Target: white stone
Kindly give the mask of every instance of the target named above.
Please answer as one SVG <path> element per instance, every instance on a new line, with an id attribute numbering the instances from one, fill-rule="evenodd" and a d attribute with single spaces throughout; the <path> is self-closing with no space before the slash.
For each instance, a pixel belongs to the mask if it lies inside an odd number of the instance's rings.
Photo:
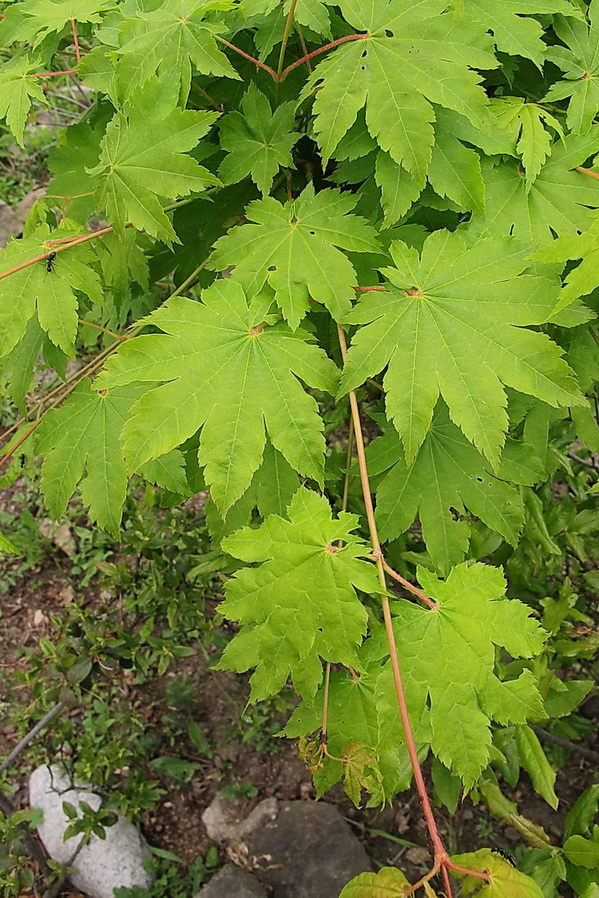
<path id="1" fill-rule="evenodd" d="M 117 824 L 104 830 L 107 837 L 103 840 L 93 835 L 88 844 L 84 845 L 71 864 L 74 871 L 70 878 L 75 887 L 92 898 L 113 898 L 114 888 L 138 886 L 148 888 L 151 884 L 151 877 L 142 866 L 150 855 L 148 845 L 135 827 L 119 813 Z M 67 801 L 79 811 L 79 802 L 85 801 L 94 809 L 100 808 L 101 798 L 90 786 L 78 785 L 74 787 L 68 777 L 56 766 L 42 765 L 31 774 L 29 786 L 30 805 L 43 811 L 45 819 L 37 831 L 48 854 L 54 861 L 68 864 L 83 837 L 79 835 L 69 838 L 65 843 L 63 836 L 69 821 L 62 808 L 63 801 Z"/>

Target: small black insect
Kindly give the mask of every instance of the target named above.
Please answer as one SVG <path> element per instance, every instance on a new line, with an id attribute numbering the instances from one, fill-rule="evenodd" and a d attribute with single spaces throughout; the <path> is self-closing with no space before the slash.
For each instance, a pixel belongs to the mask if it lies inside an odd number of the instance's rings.
<path id="1" fill-rule="evenodd" d="M 501 848 L 494 847 L 490 850 L 494 853 L 499 855 L 509 862 L 513 867 L 517 867 L 517 862 L 516 858 L 512 854 L 505 850 Z"/>
<path id="2" fill-rule="evenodd" d="M 20 453 L 19 460 L 20 466 L 22 469 L 25 465 L 26 457 L 24 453 L 22 453 L 21 455 Z"/>
<path id="3" fill-rule="evenodd" d="M 46 264 L 46 268 L 48 272 L 52 272 L 55 260 L 57 255 L 56 251 L 51 251 L 46 255 L 45 260 Z"/>

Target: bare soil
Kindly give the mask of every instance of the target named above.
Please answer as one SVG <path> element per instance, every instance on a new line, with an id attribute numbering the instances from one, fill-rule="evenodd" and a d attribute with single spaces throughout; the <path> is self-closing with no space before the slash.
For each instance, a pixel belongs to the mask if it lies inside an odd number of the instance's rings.
<path id="1" fill-rule="evenodd" d="M 239 723 L 249 695 L 247 678 L 209 669 L 219 650 L 216 645 L 208 645 L 208 661 L 201 655 L 181 660 L 176 669 L 141 686 L 126 685 L 130 700 L 146 709 L 148 729 L 157 735 L 156 756 L 177 755 L 177 748 L 160 739 L 165 718 L 172 710 L 166 705 L 165 690 L 170 676 L 189 676 L 196 687 L 192 716 L 201 726 L 213 751 L 211 758 L 183 752 L 183 756 L 199 765 L 189 782 L 175 786 L 166 779 L 161 783 L 167 794 L 141 822 L 149 843 L 173 852 L 190 863 L 211 846 L 200 817 L 216 793 L 225 786 L 249 794 L 245 800 L 248 813 L 257 801 L 269 796 L 290 800 L 306 800 L 315 797 L 310 774 L 298 756 L 295 745 L 271 734 L 286 722 L 285 712 L 275 712 L 258 726 Z M 71 601 L 85 602 L 92 614 L 100 592 L 94 582 L 82 591 L 70 571 L 69 556 L 53 542 L 42 559 L 0 597 L 0 759 L 8 754 L 19 739 L 8 719 L 9 704 L 16 694 L 8 688 L 16 670 L 23 667 L 23 649 L 34 647 L 41 637 L 52 638 L 52 616 L 60 615 Z M 383 809 L 356 809 L 339 786 L 323 799 L 335 805 L 361 840 L 376 865 L 398 865 L 415 880 L 431 866 L 427 836 L 415 793 L 405 793 Z M 559 845 L 565 816 L 580 793 L 594 781 L 597 771 L 590 760 L 572 751 L 565 767 L 558 774 L 556 790 L 561 802 L 556 812 L 537 796 L 525 774 L 512 796 L 523 813 L 542 826 Z M 453 817 L 438 809 L 440 825 L 450 852 L 465 852 L 489 845 L 511 851 L 522 841 L 516 830 L 491 818 L 485 807 L 466 800 Z M 26 802 L 27 767 L 22 766 L 20 782 L 14 783 L 16 802 Z M 584 742 L 588 749 L 599 751 L 599 738 L 595 732 Z M 17 571 L 19 561 L 4 561 L 5 574 Z M 393 838 L 413 842 L 417 847 L 401 846 Z M 4 493 L 4 511 L 10 506 L 10 494 Z M 25 691 L 17 692 L 23 702 L 29 701 Z"/>

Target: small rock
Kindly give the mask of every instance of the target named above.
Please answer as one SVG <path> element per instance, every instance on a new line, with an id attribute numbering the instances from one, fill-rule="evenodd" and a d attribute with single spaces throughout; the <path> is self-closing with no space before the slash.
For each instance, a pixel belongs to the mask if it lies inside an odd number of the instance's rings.
<path id="1" fill-rule="evenodd" d="M 238 800 L 225 798 L 218 793 L 202 815 L 202 819 L 210 839 L 218 843 L 244 839 L 256 829 L 277 817 L 277 800 L 273 798 L 263 799 L 244 819 L 242 808 Z"/>
<path id="2" fill-rule="evenodd" d="M 42 536 L 52 542 L 68 556 L 71 557 L 76 553 L 77 548 L 73 532 L 69 524 L 65 523 L 61 524 L 48 518 L 44 518 L 38 523 L 38 528 Z"/>
<path id="3" fill-rule="evenodd" d="M 280 801 L 278 805 L 278 816 L 246 837 L 251 859 L 260 871 L 260 879 L 272 889 L 274 898 L 338 898 L 340 891 L 354 876 L 372 869 L 363 846 L 354 836 L 336 808 L 323 802 L 293 801 Z"/>
<path id="4" fill-rule="evenodd" d="M 114 888 L 139 886 L 147 889 L 153 880 L 141 865 L 150 857 L 149 848 L 135 827 L 129 823 L 119 813 L 117 823 L 105 830 L 106 837 L 103 841 L 94 835 L 81 850 L 71 864 L 75 872 L 70 877 L 72 885 L 92 898 L 113 898 Z M 74 786 L 56 765 L 48 766 L 44 765 L 37 768 L 30 777 L 29 787 L 31 807 L 40 808 L 44 814 L 44 821 L 38 829 L 39 836 L 50 857 L 56 862 L 69 863 L 83 835 L 74 836 L 64 841 L 63 835 L 69 822 L 62 808 L 63 801 L 67 801 L 78 810 L 80 801 L 85 801 L 94 809 L 100 808 L 101 798 L 87 786 Z"/>
<path id="5" fill-rule="evenodd" d="M 196 898 L 267 898 L 266 893 L 254 877 L 231 864 L 226 864 L 210 881 L 207 885 L 202 888 Z"/>
<path id="6" fill-rule="evenodd" d="M 29 192 L 17 205 L 16 210 L 19 216 L 23 221 L 26 219 L 29 212 L 33 206 L 39 199 L 45 195 L 46 191 L 46 187 L 39 187 Z"/>
<path id="7" fill-rule="evenodd" d="M 21 234 L 23 227 L 22 223 L 20 219 L 8 204 L 0 199 L 0 247 L 5 247 L 12 236 Z"/>
<path id="8" fill-rule="evenodd" d="M 429 850 L 424 847 L 418 846 L 413 848 L 408 849 L 405 854 L 405 857 L 408 862 L 416 866 L 430 866 L 431 862 L 431 858 Z"/>

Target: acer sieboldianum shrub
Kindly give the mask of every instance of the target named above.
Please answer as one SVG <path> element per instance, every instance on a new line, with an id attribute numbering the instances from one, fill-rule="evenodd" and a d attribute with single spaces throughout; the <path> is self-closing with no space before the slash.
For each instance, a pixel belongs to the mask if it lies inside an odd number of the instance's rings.
<path id="1" fill-rule="evenodd" d="M 206 515 L 215 542 L 237 567 L 220 610 L 239 626 L 220 663 L 232 671 L 251 671 L 251 698 L 266 699 L 291 681 L 301 700 L 285 730 L 299 741 L 321 794 L 341 778 L 354 801 L 386 802 L 416 779 L 443 891 L 451 895 L 450 874 L 465 877 L 464 895 L 541 896 L 540 885 L 488 850 L 449 860 L 438 830 L 419 765 L 431 755 L 435 795 L 452 810 L 463 787 L 508 819 L 511 803 L 498 789 L 525 768 L 542 796 L 555 807 L 554 775 L 531 723 L 571 714 L 592 684 L 557 678 L 553 640 L 563 623 L 583 613 L 559 566 L 545 589 L 538 551 L 577 522 L 549 532 L 542 491 L 570 451 L 599 450 L 592 397 L 599 358 L 594 320 L 599 282 L 599 176 L 592 163 L 599 150 L 599 0 L 338 0 L 238 0 L 26 0 L 2 3 L 0 111 L 19 144 L 32 116 L 50 102 L 49 85 L 75 79 L 92 103 L 78 123 L 66 129 L 50 157 L 52 181 L 28 218 L 24 236 L 1 252 L 0 347 L 3 374 L 24 420 L 6 436 L 5 464 L 21 452 L 40 455 L 47 508 L 59 518 L 76 489 L 97 525 L 118 532 L 128 479 L 135 475 L 163 488 L 168 505 L 208 489 Z M 562 852 L 520 823 L 537 854 L 527 867 L 552 897 L 565 877 L 586 898 L 597 888 L 597 834 L 588 838 L 594 792 Z M 388 869 L 347 886 L 347 896 L 406 893 L 404 874 Z M 64 379 L 64 387 L 28 401 L 39 359 Z M 588 465 L 574 497 L 584 505 L 593 475 Z M 520 588 L 507 593 L 502 561 Z"/>

